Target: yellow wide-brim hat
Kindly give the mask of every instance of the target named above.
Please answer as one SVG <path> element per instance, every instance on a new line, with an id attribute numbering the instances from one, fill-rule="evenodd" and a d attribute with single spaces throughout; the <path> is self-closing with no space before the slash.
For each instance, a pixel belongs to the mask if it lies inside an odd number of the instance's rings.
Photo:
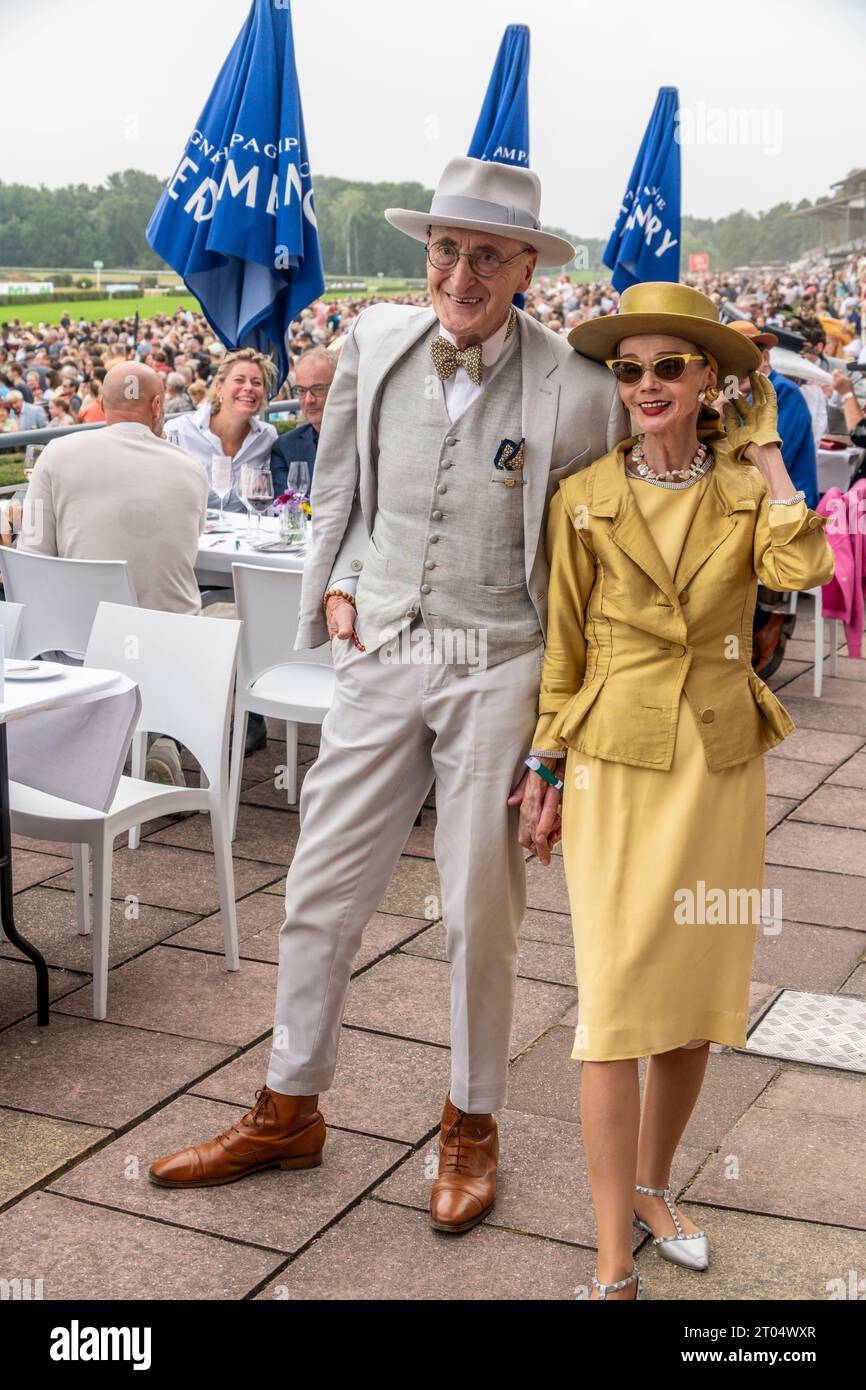
<path id="1" fill-rule="evenodd" d="M 719 310 L 711 299 L 689 286 L 668 282 L 645 282 L 631 286 L 623 292 L 618 313 L 589 320 L 578 325 L 568 335 L 569 344 L 581 355 L 602 362 L 616 356 L 619 343 L 625 338 L 640 334 L 668 334 L 692 342 L 712 355 L 718 365 L 718 384 L 720 388 L 730 374 L 739 379 L 760 368 L 762 360 L 761 350 L 744 335 L 719 322 Z"/>

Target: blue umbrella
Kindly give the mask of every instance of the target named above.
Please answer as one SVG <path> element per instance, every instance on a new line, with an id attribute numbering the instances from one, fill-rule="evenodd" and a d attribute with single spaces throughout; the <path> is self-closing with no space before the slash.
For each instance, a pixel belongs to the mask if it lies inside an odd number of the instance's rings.
<path id="1" fill-rule="evenodd" d="M 294 49 L 289 0 L 254 0 L 249 15 L 228 56 L 177 167 L 151 216 L 146 235 L 151 246 L 184 280 L 218 337 L 231 349 L 250 346 L 264 353 L 275 348 L 282 380 L 288 373 L 287 329 L 295 315 L 325 291 Z"/>
<path id="2" fill-rule="evenodd" d="M 676 125 L 679 102 L 677 88 L 664 86 L 659 91 L 655 106 L 638 154 L 615 226 L 602 258 L 605 265 L 612 269 L 612 283 L 619 293 L 632 284 L 644 281 L 679 281 L 681 167 Z"/>
<path id="3" fill-rule="evenodd" d="M 472 157 L 528 167 L 529 154 L 528 74 L 529 68 L 530 37 L 527 25 L 508 25 L 502 38 L 480 115 L 467 154 Z"/>
<path id="4" fill-rule="evenodd" d="M 470 157 L 528 167 L 529 146 L 528 75 L 529 70 L 530 34 L 527 25 L 508 25 L 502 38 L 479 118 L 467 153 Z M 525 308 L 525 295 L 519 293 L 514 295 L 514 303 L 521 308 Z"/>

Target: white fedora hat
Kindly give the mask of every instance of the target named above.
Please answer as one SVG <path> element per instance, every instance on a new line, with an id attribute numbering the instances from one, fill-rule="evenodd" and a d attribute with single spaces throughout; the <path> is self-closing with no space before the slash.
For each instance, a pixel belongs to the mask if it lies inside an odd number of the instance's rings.
<path id="1" fill-rule="evenodd" d="M 389 208 L 383 214 L 391 225 L 417 240 L 427 242 L 430 225 L 444 226 L 491 233 L 521 241 L 538 251 L 538 265 L 545 267 L 567 265 L 575 256 L 575 248 L 565 239 L 542 231 L 539 220 L 541 187 L 538 176 L 529 169 L 466 157 L 454 157 L 446 166 L 432 199 L 429 212 Z"/>

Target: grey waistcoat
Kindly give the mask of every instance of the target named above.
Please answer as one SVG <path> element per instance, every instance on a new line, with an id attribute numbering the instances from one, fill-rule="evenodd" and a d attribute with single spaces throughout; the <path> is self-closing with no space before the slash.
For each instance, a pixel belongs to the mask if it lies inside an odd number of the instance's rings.
<path id="1" fill-rule="evenodd" d="M 418 614 L 446 659 L 459 667 L 463 650 L 470 665 L 493 665 L 537 647 L 544 638 L 525 581 L 522 472 L 494 468 L 494 459 L 502 439 L 521 440 L 522 369 L 519 343 L 504 366 L 460 417 L 451 423 L 445 410 L 443 387 L 433 368 L 429 345 L 438 332 L 438 324 L 395 365 L 383 386 L 378 416 L 377 512 L 356 595 L 359 637 L 369 652 L 390 643 L 395 650 L 401 645 L 398 635 Z"/>

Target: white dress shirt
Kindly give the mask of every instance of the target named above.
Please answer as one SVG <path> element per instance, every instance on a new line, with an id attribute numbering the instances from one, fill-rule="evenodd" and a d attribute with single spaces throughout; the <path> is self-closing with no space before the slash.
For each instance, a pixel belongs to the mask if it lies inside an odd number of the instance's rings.
<path id="1" fill-rule="evenodd" d="M 206 400 L 196 411 L 166 418 L 164 425 L 165 438 L 171 443 L 178 445 L 198 460 L 204 467 L 209 483 L 211 482 L 213 456 L 225 457 L 221 439 L 210 430 L 211 406 Z M 224 503 L 224 510 L 242 512 L 246 510 L 240 492 L 241 467 L 246 464 L 256 465 L 261 471 L 270 471 L 270 454 L 278 434 L 273 426 L 254 416 L 250 418 L 250 428 L 240 448 L 231 460 L 231 490 Z M 208 507 L 218 508 L 221 500 L 211 487 L 208 499 Z"/>
<path id="2" fill-rule="evenodd" d="M 451 424 L 458 419 L 481 393 L 509 359 L 517 344 L 518 330 L 516 322 L 511 334 L 506 341 L 508 326 L 511 316 L 510 312 L 500 327 L 482 343 L 482 384 L 477 386 L 463 366 L 458 365 L 453 375 L 442 382 L 445 408 Z M 359 576 L 353 575 L 337 580 L 333 586 L 355 595 Z M 450 342 L 456 345 L 456 338 L 439 323 L 439 333 Z"/>

